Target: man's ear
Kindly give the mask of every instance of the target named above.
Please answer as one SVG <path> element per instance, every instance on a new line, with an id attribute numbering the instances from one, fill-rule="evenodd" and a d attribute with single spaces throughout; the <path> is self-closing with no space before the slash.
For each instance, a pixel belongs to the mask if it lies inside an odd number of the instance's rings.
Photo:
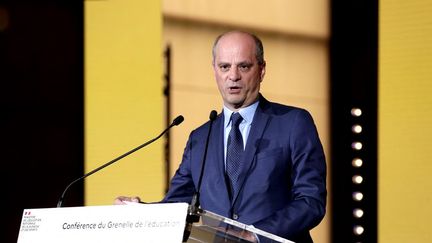
<path id="1" fill-rule="evenodd" d="M 265 60 L 261 66 L 260 81 L 261 82 L 263 81 L 266 71 L 266 63 Z"/>

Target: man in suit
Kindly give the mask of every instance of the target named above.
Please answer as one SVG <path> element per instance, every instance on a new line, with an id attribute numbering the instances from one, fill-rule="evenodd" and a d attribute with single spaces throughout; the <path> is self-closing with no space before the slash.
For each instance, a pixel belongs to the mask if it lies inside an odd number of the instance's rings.
<path id="1" fill-rule="evenodd" d="M 200 205 L 204 209 L 255 227 L 296 242 L 312 242 L 309 231 L 320 223 L 325 214 L 326 202 L 326 163 L 321 143 L 312 118 L 306 110 L 270 102 L 260 94 L 260 85 L 265 75 L 266 66 L 262 43 L 254 34 L 238 31 L 232 31 L 220 35 L 216 40 L 213 47 L 213 66 L 217 85 L 223 100 L 223 112 L 214 120 L 208 146 L 208 152 L 200 192 Z M 191 132 L 185 148 L 182 161 L 171 182 L 170 189 L 162 202 L 190 202 L 197 189 L 210 121 Z M 121 200 L 128 200 L 128 197 L 119 197 L 116 202 L 121 205 Z M 237 148 L 238 152 L 233 152 L 233 143 L 238 143 Z M 231 119 L 231 115 L 238 117 L 238 122 Z"/>

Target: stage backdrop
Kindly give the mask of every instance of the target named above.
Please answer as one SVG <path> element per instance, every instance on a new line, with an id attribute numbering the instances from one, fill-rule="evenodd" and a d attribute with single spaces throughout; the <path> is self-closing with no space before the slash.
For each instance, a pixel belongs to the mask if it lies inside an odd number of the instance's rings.
<path id="1" fill-rule="evenodd" d="M 222 32 L 233 29 L 244 29 L 257 34 L 262 40 L 265 47 L 265 57 L 267 64 L 266 75 L 261 87 L 266 98 L 277 102 L 307 108 L 314 117 L 328 160 L 328 169 L 331 163 L 329 149 L 329 116 L 328 41 L 330 37 L 329 22 L 329 0 L 280 1 L 276 0 L 232 0 L 207 1 L 183 0 L 163 0 L 162 11 L 164 19 L 163 26 L 163 41 L 166 46 L 171 45 L 172 61 L 171 91 L 172 107 L 172 116 L 182 112 L 186 119 L 182 129 L 177 129 L 172 132 L 171 175 L 178 167 L 186 141 L 190 131 L 207 120 L 211 110 L 221 111 L 222 103 L 216 84 L 211 64 L 211 49 L 214 39 Z M 331 209 L 329 205 L 326 217 L 318 226 L 311 231 L 315 243 L 330 243 L 329 233 Z M 329 187 L 328 204 L 331 205 L 330 196 L 331 192 Z M 331 176 L 328 170 L 328 179 Z"/>
<path id="2" fill-rule="evenodd" d="M 381 0 L 380 4 L 379 83 L 379 182 L 379 209 L 379 243 L 394 242 L 432 242 L 430 223 L 432 216 L 432 182 L 430 174 L 432 170 L 431 156 L 432 142 L 432 68 L 432 2 L 428 0 L 415 0 L 411 1 L 395 0 Z"/>
<path id="3" fill-rule="evenodd" d="M 87 172 L 155 137 L 165 128 L 164 109 L 162 90 L 163 84 L 162 73 L 161 18 L 160 1 L 122 0 L 112 0 L 108 1 L 85 1 L 85 155 L 85 171 Z M 163 141 L 162 139 L 112 165 L 86 179 L 85 188 L 85 205 L 111 204 L 117 195 L 143 195 L 143 200 L 148 201 L 159 200 L 163 195 Z"/>

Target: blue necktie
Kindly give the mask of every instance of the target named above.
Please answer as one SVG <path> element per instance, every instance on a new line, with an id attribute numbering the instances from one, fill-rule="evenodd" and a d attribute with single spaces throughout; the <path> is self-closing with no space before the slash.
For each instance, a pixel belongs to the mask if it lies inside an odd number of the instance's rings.
<path id="1" fill-rule="evenodd" d="M 239 188 L 238 178 L 240 173 L 240 165 L 244 152 L 243 141 L 241 133 L 239 129 L 239 125 L 243 119 L 239 113 L 233 113 L 231 117 L 232 127 L 231 125 L 231 130 L 229 134 L 227 145 L 226 166 L 226 172 L 230 182 L 231 195 L 232 197 L 238 192 Z"/>

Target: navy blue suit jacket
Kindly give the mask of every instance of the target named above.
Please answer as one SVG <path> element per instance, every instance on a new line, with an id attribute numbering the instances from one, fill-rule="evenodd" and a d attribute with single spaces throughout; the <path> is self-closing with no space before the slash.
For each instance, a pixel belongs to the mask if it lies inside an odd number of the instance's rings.
<path id="1" fill-rule="evenodd" d="M 249 136 L 246 145 L 244 158 L 241 170 L 240 179 L 242 186 L 238 193 L 231 200 L 229 196 L 224 166 L 224 144 L 223 140 L 224 122 L 223 113 L 219 114 L 213 124 L 213 128 L 210 138 L 206 163 L 200 193 L 200 203 L 202 208 L 263 230 L 297 242 L 312 242 L 309 231 L 321 221 L 325 213 L 326 201 L 326 164 L 322 146 L 313 119 L 306 110 L 269 102 L 260 95 L 260 102 L 253 119 Z M 209 126 L 208 122 L 191 132 L 185 149 L 182 161 L 171 182 L 171 186 L 163 202 L 190 202 L 198 183 Z"/>

